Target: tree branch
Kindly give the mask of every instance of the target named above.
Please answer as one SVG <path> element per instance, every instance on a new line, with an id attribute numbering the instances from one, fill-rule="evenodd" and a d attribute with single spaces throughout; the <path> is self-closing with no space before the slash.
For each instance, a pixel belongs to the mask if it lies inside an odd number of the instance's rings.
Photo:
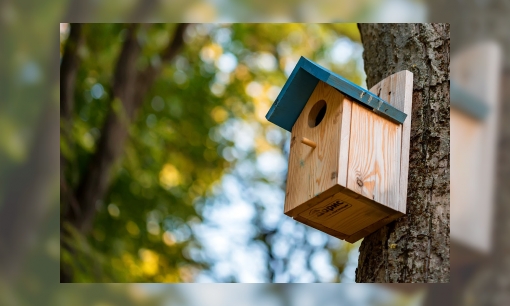
<path id="1" fill-rule="evenodd" d="M 189 24 L 182 23 L 177 25 L 173 39 L 169 44 L 162 54 L 162 60 L 167 62 L 171 61 L 180 50 L 184 42 L 184 33 L 188 25 Z"/>
<path id="2" fill-rule="evenodd" d="M 71 24 L 70 34 L 66 42 L 64 52 L 60 66 L 60 116 L 67 121 L 69 120 L 73 110 L 74 98 L 73 98 L 77 72 L 80 60 L 78 54 L 78 50 L 83 43 L 82 26 L 81 24 Z"/>
<path id="3" fill-rule="evenodd" d="M 149 89 L 152 84 L 161 71 L 163 64 L 171 62 L 175 57 L 181 49 L 184 43 L 184 34 L 188 24 L 181 23 L 177 25 L 173 38 L 159 56 L 162 60 L 162 65 L 156 66 L 150 66 L 144 71 L 140 73 L 138 79 L 138 83 L 140 87 L 136 94 L 137 94 L 136 100 L 141 104 L 143 100 L 143 97 Z"/>
<path id="4" fill-rule="evenodd" d="M 91 229 L 98 203 L 105 195 L 109 185 L 113 166 L 122 154 L 128 135 L 128 129 L 126 125 L 134 119 L 136 112 L 141 105 L 147 92 L 161 70 L 161 66 L 157 67 L 151 66 L 142 72 L 138 72 L 136 62 L 141 53 L 141 48 L 136 38 L 137 24 L 130 27 L 116 66 L 113 79 L 113 97 L 112 104 L 101 132 L 101 136 L 97 148 L 85 173 L 76 191 L 76 197 L 80 211 L 69 210 L 64 219 L 85 234 Z M 164 62 L 168 62 L 173 59 L 183 45 L 183 36 L 186 25 L 180 24 L 177 28 L 173 39 L 161 55 Z M 121 110 L 115 106 L 121 106 Z"/>

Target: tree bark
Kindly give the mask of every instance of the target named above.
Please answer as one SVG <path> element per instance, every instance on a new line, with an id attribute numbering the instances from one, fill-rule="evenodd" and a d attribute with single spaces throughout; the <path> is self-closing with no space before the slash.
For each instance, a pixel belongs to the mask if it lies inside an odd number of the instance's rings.
<path id="1" fill-rule="evenodd" d="M 356 282 L 403 283 L 440 283 L 449 282 L 450 276 L 449 256 L 450 238 L 450 220 L 449 204 L 450 182 L 449 89 L 450 33 L 448 24 L 359 24 L 364 51 L 363 56 L 368 88 L 390 75 L 401 70 L 410 70 L 414 75 L 412 119 L 409 177 L 406 215 L 365 238 L 361 245 L 356 278 Z"/>

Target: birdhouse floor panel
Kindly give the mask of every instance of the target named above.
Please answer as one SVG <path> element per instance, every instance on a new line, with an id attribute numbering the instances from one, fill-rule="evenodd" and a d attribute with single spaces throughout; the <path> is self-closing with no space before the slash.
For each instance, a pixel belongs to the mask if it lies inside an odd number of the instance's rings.
<path id="1" fill-rule="evenodd" d="M 343 186 L 339 185 L 334 185 L 334 186 L 328 189 L 321 193 L 319 193 L 307 201 L 298 206 L 297 206 L 290 210 L 286 211 L 285 210 L 285 214 L 291 217 L 296 218 L 301 212 L 305 211 L 337 193 L 341 190 L 345 189 Z"/>
<path id="2" fill-rule="evenodd" d="M 302 208 L 299 213 L 293 215 L 295 220 L 322 231 L 328 234 L 352 243 L 362 238 L 401 216 L 404 214 L 377 203 L 339 185 L 337 185 L 324 192 L 332 196 L 322 196 L 321 200 L 311 201 L 300 206 Z"/>
<path id="3" fill-rule="evenodd" d="M 314 222 L 310 220 L 300 216 L 295 217 L 294 220 L 298 221 L 304 224 L 321 231 L 325 233 L 348 242 L 354 243 L 372 233 L 384 226 L 397 219 L 404 215 L 404 214 L 397 212 L 392 215 L 387 216 L 386 218 L 382 219 L 375 223 L 349 236 L 341 232 L 334 230 L 319 223 Z"/>
<path id="4" fill-rule="evenodd" d="M 377 222 L 387 217 L 386 212 L 375 208 L 353 198 L 341 193 L 338 193 L 332 197 L 318 204 L 306 211 L 301 213 L 300 216 L 321 224 L 327 227 L 345 234 L 349 236 L 363 229 L 369 225 Z"/>

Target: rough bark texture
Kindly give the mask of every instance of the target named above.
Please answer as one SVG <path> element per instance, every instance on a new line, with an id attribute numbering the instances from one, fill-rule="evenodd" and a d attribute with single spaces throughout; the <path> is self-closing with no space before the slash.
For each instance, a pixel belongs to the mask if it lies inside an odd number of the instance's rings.
<path id="1" fill-rule="evenodd" d="M 449 204 L 450 182 L 449 89 L 450 32 L 448 24 L 359 24 L 364 50 L 363 55 L 368 88 L 390 75 L 401 70 L 410 70 L 414 75 L 410 160 L 407 206 L 407 215 L 366 237 L 361 244 L 359 260 L 356 276 L 356 282 L 403 283 L 439 283 L 449 282 L 450 276 L 449 256 L 450 240 L 450 217 Z"/>

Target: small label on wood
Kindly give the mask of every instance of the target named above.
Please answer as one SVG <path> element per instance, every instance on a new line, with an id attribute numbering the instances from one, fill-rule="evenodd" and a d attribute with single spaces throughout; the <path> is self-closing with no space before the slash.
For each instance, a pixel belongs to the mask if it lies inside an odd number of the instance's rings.
<path id="1" fill-rule="evenodd" d="M 353 206 L 343 201 L 338 200 L 331 203 L 325 205 L 321 207 L 314 207 L 308 211 L 308 217 L 313 220 L 314 219 L 322 220 L 323 221 L 327 220 L 345 210 Z M 316 205 L 319 206 L 321 205 Z"/>
<path id="2" fill-rule="evenodd" d="M 299 214 L 300 217 L 314 222 L 323 226 L 339 232 L 348 236 L 353 234 L 388 216 L 390 211 L 383 210 L 376 205 L 373 206 L 351 197 L 340 191 L 333 196 L 321 202 L 307 210 Z"/>

